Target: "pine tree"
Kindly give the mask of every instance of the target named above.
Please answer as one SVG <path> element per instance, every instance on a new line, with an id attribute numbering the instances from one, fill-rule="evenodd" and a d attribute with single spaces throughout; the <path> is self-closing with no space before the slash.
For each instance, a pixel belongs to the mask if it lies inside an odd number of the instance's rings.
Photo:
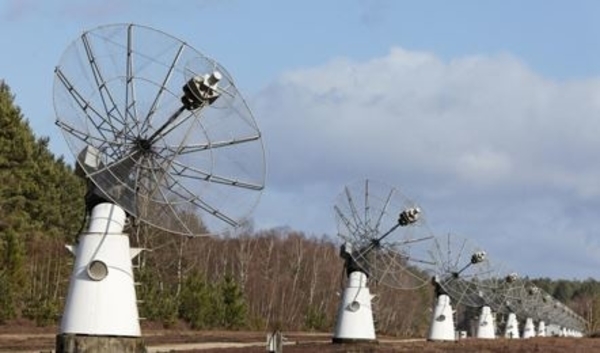
<path id="1" fill-rule="evenodd" d="M 179 316 L 188 323 L 192 328 L 197 329 L 207 328 L 216 326 L 218 321 L 220 305 L 218 303 L 215 288 L 207 281 L 203 275 L 195 271 L 188 276 L 184 282 L 179 302 Z"/>
<path id="2" fill-rule="evenodd" d="M 0 206 L 3 218 L 3 226 L 0 232 L 0 264 L 1 272 L 0 291 L 3 297 L 0 303 L 0 321 L 15 317 L 18 313 L 20 304 L 19 299 L 23 293 L 24 275 L 24 244 L 23 234 L 31 230 L 30 219 L 26 211 L 28 191 L 33 187 L 27 180 L 27 175 L 32 166 L 31 157 L 34 143 L 34 139 L 27 123 L 23 119 L 19 109 L 12 104 L 14 99 L 9 88 L 2 80 L 0 84 L 0 181 Z"/>
<path id="3" fill-rule="evenodd" d="M 0 267 L 0 322 L 23 314 L 37 319 L 38 314 L 46 317 L 45 321 L 53 321 L 58 312 L 59 298 L 69 271 L 63 264 L 67 255 L 65 251 L 56 252 L 58 243 L 64 243 L 67 238 L 72 238 L 82 220 L 84 185 L 62 158 L 57 159 L 49 150 L 49 138 L 36 138 L 27 121 L 22 115 L 20 109 L 14 103 L 14 97 L 5 81 L 0 81 Z M 39 310 L 31 310 L 35 303 Z"/>
<path id="4" fill-rule="evenodd" d="M 222 311 L 222 324 L 225 328 L 232 329 L 237 329 L 242 328 L 246 325 L 247 319 L 247 307 L 244 296 L 238 283 L 237 283 L 232 275 L 228 274 L 223 279 L 220 286 L 221 297 L 223 310 Z"/>

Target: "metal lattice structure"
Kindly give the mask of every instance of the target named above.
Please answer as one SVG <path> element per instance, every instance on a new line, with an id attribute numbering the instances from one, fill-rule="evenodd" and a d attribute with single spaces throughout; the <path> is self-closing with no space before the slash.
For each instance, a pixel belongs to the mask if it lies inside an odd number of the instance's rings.
<path id="1" fill-rule="evenodd" d="M 436 237 L 430 253 L 434 268 L 434 276 L 433 281 L 437 294 L 447 294 L 455 303 L 473 307 L 482 307 L 490 298 L 486 300 L 486 296 L 491 296 L 499 285 L 496 271 L 490 263 L 486 252 L 472 244 L 468 239 L 449 232 L 447 235 Z"/>
<path id="2" fill-rule="evenodd" d="M 397 189 L 380 182 L 367 179 L 356 182 L 345 187 L 336 200 L 334 211 L 337 223 L 338 235 L 345 244 L 343 250 L 348 257 L 347 271 L 359 270 L 367 274 L 371 281 L 394 288 L 407 289 L 414 289 L 429 283 L 429 274 L 425 269 L 431 265 L 426 252 L 433 236 L 424 220 L 421 209 Z"/>
<path id="3" fill-rule="evenodd" d="M 130 24 L 103 26 L 84 33 L 67 48 L 55 70 L 54 101 L 57 123 L 78 162 L 79 170 L 94 186 L 94 196 L 115 203 L 137 220 L 169 232 L 187 235 L 215 234 L 237 226 L 244 221 L 256 205 L 264 185 L 265 173 L 264 151 L 260 132 L 252 114 L 229 74 L 221 65 L 179 39 L 152 28 Z"/>
<path id="4" fill-rule="evenodd" d="M 339 343 L 375 340 L 375 332 L 371 294 L 368 286 L 372 283 L 385 285 L 393 288 L 412 289 L 424 286 L 428 283 L 429 275 L 418 267 L 427 261 L 425 249 L 433 237 L 424 222 L 421 209 L 398 190 L 382 183 L 367 179 L 346 186 L 337 198 L 334 207 L 334 212 L 338 228 L 338 235 L 343 242 L 340 254 L 345 261 L 346 285 L 341 298 L 333 339 L 333 343 Z"/>
<path id="5" fill-rule="evenodd" d="M 129 219 L 143 223 L 168 233 L 191 237 L 228 232 L 242 225 L 256 205 L 264 187 L 265 163 L 261 134 L 251 112 L 227 71 L 215 61 L 175 37 L 151 28 L 132 24 L 120 24 L 99 27 L 85 32 L 67 48 L 55 70 L 54 97 L 56 121 L 77 161 L 75 172 L 87 181 L 86 203 L 88 220 L 87 229 L 79 235 L 77 246 L 68 247 L 76 255 L 57 342 L 57 352 L 68 351 L 65 347 L 102 346 L 105 351 L 145 351 L 140 329 L 132 261 L 143 249 L 131 248 L 128 235 L 123 232 Z"/>

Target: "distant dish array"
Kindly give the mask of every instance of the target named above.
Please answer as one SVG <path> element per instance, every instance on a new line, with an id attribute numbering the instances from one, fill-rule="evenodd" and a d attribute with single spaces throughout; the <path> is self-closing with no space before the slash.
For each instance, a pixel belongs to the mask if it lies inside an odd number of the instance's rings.
<path id="1" fill-rule="evenodd" d="M 58 353 L 69 347 L 101 341 L 113 350 L 125 346 L 143 348 L 141 337 L 131 261 L 143 249 L 131 248 L 127 234 L 123 233 L 127 222 L 132 219 L 167 232 L 191 237 L 228 232 L 243 225 L 254 208 L 264 187 L 265 165 L 261 133 L 249 109 L 224 67 L 179 39 L 151 28 L 132 24 L 104 26 L 85 32 L 68 47 L 55 71 L 54 99 L 56 121 L 77 161 L 76 173 L 87 181 L 86 206 L 89 226 L 79 237 L 78 245 L 69 247 L 76 257 L 57 344 Z M 367 179 L 344 187 L 334 206 L 347 280 L 341 298 L 333 342 L 371 341 L 376 339 L 370 282 L 408 291 L 432 284 L 436 298 L 428 340 L 456 340 L 458 308 L 475 308 L 478 313 L 470 322 L 477 322 L 474 337 L 495 339 L 502 326 L 504 336 L 512 338 L 551 335 L 582 336 L 586 320 L 525 279 L 490 262 L 486 252 L 454 234 L 435 237 L 426 224 L 423 210 L 394 187 Z"/>
<path id="2" fill-rule="evenodd" d="M 428 336 L 430 341 L 452 341 L 468 335 L 482 339 L 493 339 L 497 337 L 515 338 L 529 338 L 539 336 L 558 336 L 581 337 L 587 328 L 585 319 L 525 278 L 504 268 L 501 264 L 491 262 L 486 251 L 474 245 L 467 239 L 450 233 L 442 236 L 434 236 L 426 225 L 423 210 L 415 203 L 407 198 L 396 188 L 368 179 L 345 186 L 337 199 L 333 208 L 338 227 L 338 234 L 342 242 L 340 254 L 344 261 L 347 279 L 340 303 L 333 339 L 334 343 L 347 342 L 372 341 L 376 339 L 369 283 L 382 284 L 393 288 L 412 289 L 430 284 L 434 287 L 435 299 Z"/>

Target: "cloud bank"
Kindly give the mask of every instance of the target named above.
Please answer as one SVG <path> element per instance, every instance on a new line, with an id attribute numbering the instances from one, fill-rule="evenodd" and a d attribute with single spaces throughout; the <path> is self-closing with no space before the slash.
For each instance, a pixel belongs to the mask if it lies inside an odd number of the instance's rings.
<path id="1" fill-rule="evenodd" d="M 396 186 L 424 207 L 430 225 L 436 233 L 461 233 L 522 272 L 540 275 L 586 278 L 593 275 L 600 262 L 599 228 L 595 216 L 600 210 L 600 164 L 596 163 L 600 149 L 600 79 L 561 82 L 541 77 L 515 57 L 507 54 L 461 57 L 446 63 L 431 53 L 410 51 L 396 46 L 386 56 L 362 62 L 339 58 L 317 67 L 300 69 L 283 74 L 255 97 L 251 104 L 263 132 L 267 151 L 268 172 L 267 189 L 255 216 L 258 227 L 287 226 L 310 233 L 335 235 L 332 202 L 346 184 L 368 177 Z"/>

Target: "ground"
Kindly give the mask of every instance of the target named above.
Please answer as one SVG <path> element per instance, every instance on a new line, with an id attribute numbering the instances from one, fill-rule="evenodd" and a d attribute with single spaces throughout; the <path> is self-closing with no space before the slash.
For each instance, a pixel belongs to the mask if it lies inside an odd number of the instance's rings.
<path id="1" fill-rule="evenodd" d="M 435 353 L 443 352 L 460 353 L 465 352 L 498 353 L 510 352 L 521 353 L 537 352 L 550 353 L 560 353 L 564 352 L 577 353 L 600 352 L 600 338 L 536 338 L 525 340 L 483 340 L 467 339 L 456 342 L 428 342 L 424 340 L 403 340 L 380 336 L 378 344 L 360 345 L 334 345 L 330 343 L 330 334 L 324 333 L 284 332 L 286 342 L 283 351 L 289 353 L 321 352 L 326 353 L 373 353 L 412 352 Z M 165 329 L 154 327 L 145 327 L 144 338 L 149 353 L 190 353 L 194 352 L 205 353 L 266 353 L 266 332 L 230 331 L 194 331 L 183 328 Z M 56 327 L 37 327 L 27 322 L 15 322 L 8 325 L 0 326 L 0 353 L 28 353 L 51 352 L 54 347 Z"/>

